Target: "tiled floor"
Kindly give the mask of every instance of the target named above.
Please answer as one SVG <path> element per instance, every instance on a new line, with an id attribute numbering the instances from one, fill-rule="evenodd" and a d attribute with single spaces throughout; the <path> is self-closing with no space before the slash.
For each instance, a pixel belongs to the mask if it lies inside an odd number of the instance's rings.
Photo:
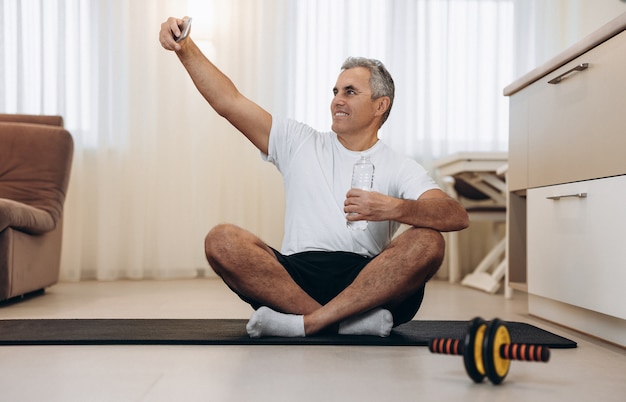
<path id="1" fill-rule="evenodd" d="M 512 300 L 440 281 L 433 281 L 428 287 L 424 305 L 416 319 L 470 319 L 477 316 L 527 322 L 577 341 L 578 349 L 554 350 L 548 364 L 513 362 L 508 376 L 501 386 L 472 383 L 466 375 L 460 357 L 431 355 L 425 347 L 258 346 L 0 346 L 0 401 L 344 401 L 588 401 L 601 402 L 626 400 L 626 351 L 528 316 L 525 295 L 517 292 Z M 228 290 L 218 279 L 167 281 L 138 281 L 65 283 L 54 286 L 43 295 L 7 305 L 0 305 L 0 319 L 23 318 L 248 318 L 251 310 Z"/>

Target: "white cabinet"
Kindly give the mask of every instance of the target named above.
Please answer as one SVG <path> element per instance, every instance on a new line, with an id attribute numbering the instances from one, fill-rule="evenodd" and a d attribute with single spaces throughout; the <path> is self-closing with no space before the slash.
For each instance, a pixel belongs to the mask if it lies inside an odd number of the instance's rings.
<path id="1" fill-rule="evenodd" d="M 624 238 L 626 219 L 626 176 L 613 177 L 545 187 L 528 190 L 527 198 L 528 218 L 527 226 L 528 278 L 528 292 L 537 295 L 626 320 L 626 242 Z"/>
<path id="2" fill-rule="evenodd" d="M 504 94 L 510 97 L 509 167 L 507 179 L 507 287 L 528 292 L 529 313 L 621 345 L 626 347 L 626 237 L 622 232 L 626 231 L 626 95 L 626 12 L 597 31 L 505 88 Z"/>

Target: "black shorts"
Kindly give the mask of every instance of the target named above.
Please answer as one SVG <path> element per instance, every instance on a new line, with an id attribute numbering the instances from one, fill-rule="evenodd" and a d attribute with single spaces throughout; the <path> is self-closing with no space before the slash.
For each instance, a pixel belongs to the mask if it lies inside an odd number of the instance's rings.
<path id="1" fill-rule="evenodd" d="M 371 258 L 348 252 L 336 252 L 314 251 L 297 253 L 292 255 L 284 255 L 273 249 L 277 259 L 299 286 L 320 304 L 325 305 L 351 284 L 365 266 L 373 259 Z M 394 326 L 398 325 L 411 320 L 420 308 L 424 295 L 424 285 L 416 293 L 391 310 L 394 318 Z"/>

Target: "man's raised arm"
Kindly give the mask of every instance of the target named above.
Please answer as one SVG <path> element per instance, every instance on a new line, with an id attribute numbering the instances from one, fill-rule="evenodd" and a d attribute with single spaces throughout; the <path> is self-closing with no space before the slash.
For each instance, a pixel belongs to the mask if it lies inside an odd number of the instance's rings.
<path id="1" fill-rule="evenodd" d="M 159 38 L 161 44 L 166 50 L 175 51 L 199 91 L 217 113 L 225 118 L 242 133 L 261 151 L 267 154 L 272 118 L 270 114 L 258 105 L 241 94 L 230 79 L 208 60 L 189 36 L 178 43 L 173 38 L 181 35 L 180 26 L 185 20 L 171 17 L 166 21 L 162 23 Z"/>

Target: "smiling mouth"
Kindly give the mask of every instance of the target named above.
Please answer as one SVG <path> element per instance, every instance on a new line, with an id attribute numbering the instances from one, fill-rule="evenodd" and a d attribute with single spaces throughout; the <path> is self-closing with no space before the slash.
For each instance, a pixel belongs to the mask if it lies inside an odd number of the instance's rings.
<path id="1" fill-rule="evenodd" d="M 342 112 L 335 112 L 334 116 L 337 117 L 347 117 L 348 115 L 348 113 Z"/>

